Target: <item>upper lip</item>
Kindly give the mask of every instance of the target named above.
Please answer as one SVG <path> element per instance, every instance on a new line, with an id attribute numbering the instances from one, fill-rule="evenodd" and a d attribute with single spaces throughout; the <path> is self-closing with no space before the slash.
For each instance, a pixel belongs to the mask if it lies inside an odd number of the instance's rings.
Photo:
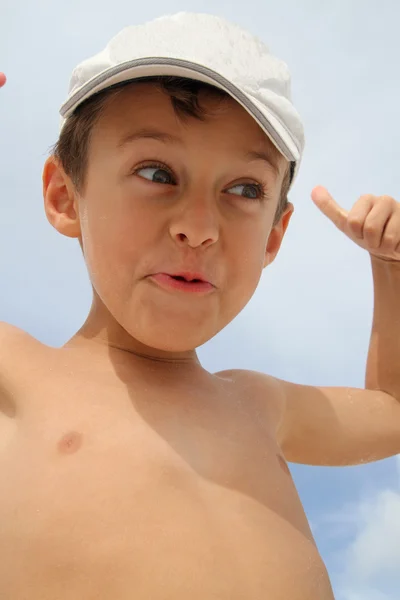
<path id="1" fill-rule="evenodd" d="M 166 274 L 173 277 L 183 277 L 186 281 L 198 280 L 202 282 L 205 282 L 212 284 L 203 273 L 199 272 L 191 271 L 178 271 L 174 272 L 165 272 L 165 275 Z"/>

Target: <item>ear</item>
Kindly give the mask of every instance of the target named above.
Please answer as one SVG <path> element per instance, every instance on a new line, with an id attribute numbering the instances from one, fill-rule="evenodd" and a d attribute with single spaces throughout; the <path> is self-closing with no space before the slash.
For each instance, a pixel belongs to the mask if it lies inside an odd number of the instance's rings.
<path id="1" fill-rule="evenodd" d="M 45 163 L 42 176 L 44 205 L 46 215 L 49 222 L 56 230 L 67 237 L 76 238 L 81 235 L 77 195 L 70 179 L 65 173 L 62 167 L 54 156 L 50 156 Z"/>
<path id="2" fill-rule="evenodd" d="M 270 233 L 267 244 L 265 253 L 264 268 L 273 262 L 277 255 L 279 250 L 290 220 L 294 210 L 293 204 L 289 203 L 287 208 L 281 217 L 280 221 L 273 227 Z"/>

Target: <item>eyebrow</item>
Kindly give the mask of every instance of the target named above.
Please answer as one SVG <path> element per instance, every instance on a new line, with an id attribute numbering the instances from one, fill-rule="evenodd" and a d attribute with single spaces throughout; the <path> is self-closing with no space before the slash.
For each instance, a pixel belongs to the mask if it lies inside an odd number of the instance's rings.
<path id="1" fill-rule="evenodd" d="M 164 142 L 168 142 L 176 144 L 181 144 L 182 142 L 180 138 L 171 134 L 166 133 L 151 129 L 140 129 L 123 137 L 117 144 L 117 149 L 123 149 L 129 144 L 136 140 L 146 138 L 154 139 L 160 141 Z"/>
<path id="2" fill-rule="evenodd" d="M 163 143 L 182 144 L 182 140 L 175 135 L 148 128 L 144 129 L 140 129 L 123 137 L 117 144 L 117 149 L 122 150 L 131 143 L 139 139 L 152 139 L 163 142 Z M 269 167 L 273 172 L 277 179 L 279 176 L 279 168 L 277 163 L 274 159 L 274 154 L 269 150 L 267 151 L 249 151 L 244 155 L 246 159 L 255 160 L 261 160 L 267 163 Z"/>
<path id="3" fill-rule="evenodd" d="M 279 167 L 277 162 L 274 158 L 273 152 L 265 152 L 249 151 L 244 155 L 248 158 L 252 160 L 261 160 L 266 162 L 275 175 L 276 178 L 278 178 L 280 173 Z"/>

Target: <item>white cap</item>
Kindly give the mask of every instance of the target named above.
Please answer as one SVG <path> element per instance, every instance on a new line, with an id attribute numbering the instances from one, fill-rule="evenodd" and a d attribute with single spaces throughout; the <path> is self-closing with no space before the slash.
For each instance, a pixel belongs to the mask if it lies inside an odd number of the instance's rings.
<path id="1" fill-rule="evenodd" d="M 96 93 L 118 83 L 142 77 L 167 76 L 185 77 L 205 82 L 223 90 L 236 100 L 256 121 L 282 155 L 289 161 L 295 163 L 292 184 L 297 175 L 304 150 L 304 131 L 301 119 L 291 101 L 291 77 L 286 63 L 272 55 L 267 46 L 250 33 L 221 18 L 207 14 L 181 13 L 161 17 L 142 25 L 126 27 L 113 37 L 101 52 L 85 60 L 74 68 L 70 81 L 68 98 L 62 105 L 60 111 L 62 129 L 68 116 L 82 103 Z"/>

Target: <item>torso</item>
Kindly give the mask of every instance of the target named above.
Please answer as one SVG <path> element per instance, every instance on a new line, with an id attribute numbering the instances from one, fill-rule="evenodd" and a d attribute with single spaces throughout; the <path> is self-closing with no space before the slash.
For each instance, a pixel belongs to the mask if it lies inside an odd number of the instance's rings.
<path id="1" fill-rule="evenodd" d="M 272 396 L 259 403 L 244 372 L 232 372 L 232 377 L 206 374 L 196 382 L 168 375 L 161 377 L 150 371 L 130 377 L 111 369 L 93 368 L 70 350 L 49 348 L 25 334 L 23 348 L 14 359 L 10 354 L 6 381 L 15 412 L 4 401 L 0 429 L 0 597 L 16 600 L 77 600 L 167 600 L 196 599 L 241 600 L 333 600 L 332 588 L 275 434 L 277 417 Z"/>

